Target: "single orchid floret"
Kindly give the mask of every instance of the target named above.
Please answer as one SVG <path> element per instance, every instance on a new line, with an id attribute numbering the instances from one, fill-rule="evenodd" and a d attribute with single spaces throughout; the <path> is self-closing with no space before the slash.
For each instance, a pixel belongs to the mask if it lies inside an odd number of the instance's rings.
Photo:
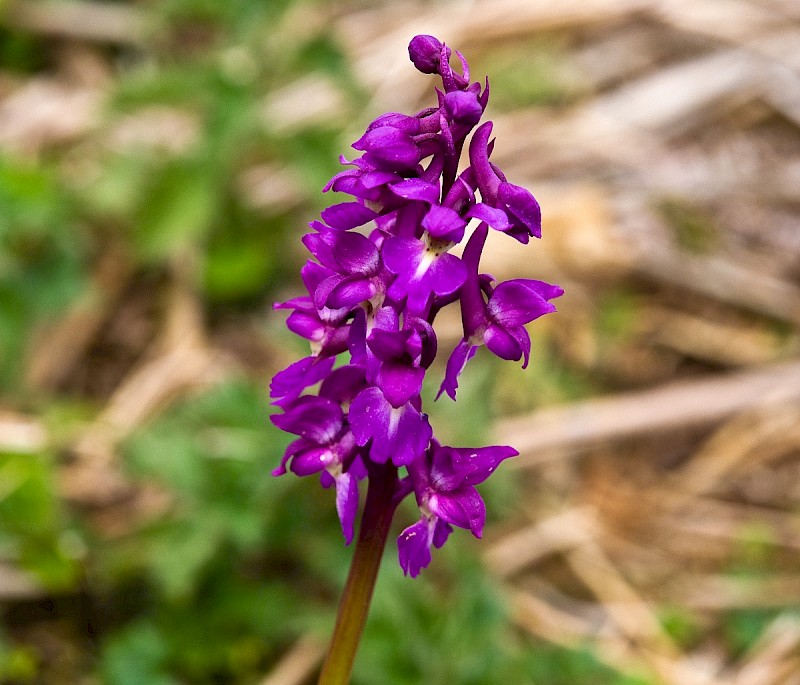
<path id="1" fill-rule="evenodd" d="M 327 307 L 318 308 L 315 304 L 313 296 L 321 282 L 336 274 L 331 270 L 309 260 L 301 271 L 304 282 L 309 292 L 309 296 L 303 296 L 272 305 L 274 309 L 289 309 L 293 310 L 287 319 L 286 324 L 290 331 L 310 341 L 313 356 L 326 357 L 336 356 L 346 350 L 349 338 L 349 325 L 347 321 L 351 311 L 347 308 L 334 309 Z"/>
<path id="2" fill-rule="evenodd" d="M 356 444 L 340 406 L 331 400 L 323 397 L 303 396 L 282 415 L 273 415 L 271 419 L 275 425 L 283 430 L 301 436 L 288 446 L 279 467 L 273 471 L 273 476 L 286 473 L 287 462 L 292 472 L 301 477 L 325 471 L 335 483 L 337 492 L 336 500 L 344 537 L 349 545 L 353 537 L 354 521 L 358 503 L 357 478 L 347 470 L 356 455 Z"/>
<path id="3" fill-rule="evenodd" d="M 419 411 L 420 402 L 418 396 L 397 407 L 393 406 L 380 388 L 370 387 L 360 393 L 353 402 L 350 409 L 350 414 L 354 435 L 359 446 L 369 446 L 369 458 L 376 463 L 383 464 L 391 460 L 396 466 L 406 466 L 418 458 L 425 450 L 433 434 L 427 415 Z"/>
<path id="4" fill-rule="evenodd" d="M 508 183 L 504 175 L 489 160 L 489 139 L 492 129 L 492 122 L 486 122 L 475 131 L 469 146 L 470 163 L 484 203 L 470 210 L 469 216 L 479 218 L 497 230 L 505 233 L 526 245 L 531 237 L 541 238 L 541 211 L 538 203 L 531 193 L 522 187 Z"/>
<path id="5" fill-rule="evenodd" d="M 470 530 L 475 537 L 481 537 L 486 515 L 484 502 L 474 486 L 486 480 L 503 460 L 518 455 L 517 451 L 510 447 L 458 448 L 442 446 L 434 439 L 424 458 L 408 468 L 422 519 L 403 531 L 397 540 L 401 566 L 406 574 L 415 577 L 430 561 L 430 546 L 441 547 L 449 535 L 452 525 Z"/>
<path id="6" fill-rule="evenodd" d="M 450 241 L 434 238 L 427 232 L 422 240 L 397 236 L 387 239 L 383 246 L 382 255 L 387 269 L 397 276 L 389 289 L 389 296 L 396 300 L 406 299 L 409 312 L 419 316 L 425 316 L 434 295 L 447 296 L 457 291 L 466 280 L 467 271 L 460 259 L 446 251 L 453 245 Z"/>
<path id="7" fill-rule="evenodd" d="M 488 292 L 488 302 L 481 304 L 478 312 L 467 314 L 471 320 L 480 322 L 454 349 L 447 363 L 445 377 L 438 394 L 446 393 L 454 400 L 456 396 L 457 380 L 469 360 L 473 358 L 478 346 L 485 345 L 494 354 L 504 360 L 518 361 L 523 358 L 523 369 L 529 364 L 531 343 L 529 334 L 524 325 L 546 314 L 555 312 L 557 308 L 548 301 L 563 294 L 562 288 L 541 281 L 530 279 L 514 279 L 500 284 Z M 472 306 L 472 302 L 466 305 L 462 302 L 462 306 Z"/>
<path id="8" fill-rule="evenodd" d="M 318 233 L 307 234 L 302 240 L 311 253 L 333 272 L 317 286 L 314 296 L 315 303 L 318 308 L 346 309 L 351 310 L 363 301 L 369 300 L 385 289 L 385 281 L 378 248 L 369 238 L 359 233 L 325 229 Z"/>

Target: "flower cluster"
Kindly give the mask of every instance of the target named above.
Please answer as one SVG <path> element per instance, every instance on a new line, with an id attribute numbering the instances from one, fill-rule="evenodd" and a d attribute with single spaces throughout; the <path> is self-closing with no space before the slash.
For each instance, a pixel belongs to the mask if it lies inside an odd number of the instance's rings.
<path id="1" fill-rule="evenodd" d="M 287 327 L 310 342 L 312 354 L 275 375 L 270 394 L 284 413 L 271 417 L 276 426 L 298 436 L 288 447 L 275 476 L 290 470 L 300 476 L 320 473 L 323 487 L 335 487 L 337 509 L 346 541 L 352 541 L 360 484 L 374 468 L 389 464 L 405 469 L 397 482 L 394 503 L 414 492 L 421 518 L 398 537 L 399 560 L 405 573 L 415 577 L 430 561 L 430 548 L 443 545 L 454 525 L 481 536 L 486 507 L 474 486 L 486 479 L 503 460 L 518 454 L 512 447 L 455 448 L 441 445 L 435 438 L 420 398 L 423 380 L 437 353 L 437 338 L 432 324 L 441 308 L 460 301 L 464 335 L 449 357 L 440 390 L 455 400 L 459 376 L 480 345 L 505 360 L 529 360 L 530 339 L 524 325 L 556 309 L 549 301 L 563 293 L 559 287 L 528 278 L 497 282 L 478 268 L 489 228 L 505 233 L 522 244 L 541 235 L 540 208 L 528 190 L 512 184 L 490 160 L 492 122 L 479 124 L 489 99 L 489 85 L 470 81 L 469 65 L 459 51 L 460 72 L 450 67 L 451 50 L 433 36 L 416 36 L 409 45 L 410 59 L 420 72 L 441 76 L 442 90 L 436 89 L 439 104 L 413 115 L 389 113 L 376 118 L 352 147 L 363 153 L 332 179 L 323 190 L 349 194 L 354 199 L 327 207 L 302 240 L 312 256 L 300 271 L 308 294 L 274 306 L 289 310 Z M 469 236 L 460 259 L 450 250 L 464 240 L 471 219 L 477 225 Z M 459 174 L 459 162 L 466 139 L 475 128 L 468 147 L 469 165 Z M 347 353 L 350 362 L 335 367 L 336 358 Z M 305 393 L 319 383 L 317 394 Z"/>

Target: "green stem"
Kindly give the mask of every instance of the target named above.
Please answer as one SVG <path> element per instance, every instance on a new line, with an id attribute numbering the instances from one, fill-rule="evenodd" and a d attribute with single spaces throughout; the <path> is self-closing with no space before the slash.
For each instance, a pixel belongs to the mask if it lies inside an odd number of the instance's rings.
<path id="1" fill-rule="evenodd" d="M 396 504 L 392 501 L 397 481 L 397 469 L 390 463 L 370 470 L 368 490 L 358 538 L 349 573 L 340 602 L 334 631 L 328 653 L 317 685 L 348 685 L 354 660 L 366 620 L 374 587 Z"/>

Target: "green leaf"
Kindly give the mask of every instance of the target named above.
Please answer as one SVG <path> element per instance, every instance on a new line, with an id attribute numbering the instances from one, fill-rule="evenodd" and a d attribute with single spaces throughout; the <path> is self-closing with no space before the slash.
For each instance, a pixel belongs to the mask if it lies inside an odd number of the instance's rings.
<path id="1" fill-rule="evenodd" d="M 164 258 L 179 251 L 196 241 L 204 238 L 217 214 L 219 197 L 206 172 L 199 166 L 177 162 L 166 165 L 157 175 L 147 189 L 136 220 L 136 244 L 143 256 L 152 259 Z"/>

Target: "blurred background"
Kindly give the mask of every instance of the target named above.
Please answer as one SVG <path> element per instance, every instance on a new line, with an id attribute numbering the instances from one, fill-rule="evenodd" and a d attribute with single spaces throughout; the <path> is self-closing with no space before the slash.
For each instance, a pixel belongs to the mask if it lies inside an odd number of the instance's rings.
<path id="1" fill-rule="evenodd" d="M 268 423 L 267 384 L 273 373 L 308 352 L 271 311 L 271 303 L 300 293 L 301 236 L 327 200 L 319 192 L 368 122 L 385 110 L 412 112 L 434 103 L 434 79 L 415 72 L 405 50 L 412 35 L 429 32 L 466 53 L 476 78 L 491 75 L 496 160 L 513 182 L 531 188 L 544 208 L 544 240 L 526 247 L 496 235 L 483 268 L 499 278 L 535 277 L 564 286 L 558 313 L 532 325 L 534 359 L 526 372 L 486 354 L 466 372 L 457 403 L 427 399 L 436 432 L 454 445 L 513 444 L 522 454 L 482 487 L 492 518 L 481 543 L 459 530 L 418 580 L 403 579 L 391 540 L 353 679 L 356 685 L 700 685 L 797 685 L 800 681 L 800 7 L 795 0 L 483 0 L 459 2 L 258 0 L 132 2 L 6 0 L 0 3 L 0 681 L 9 683 L 143 685 L 299 685 L 314 682 L 352 551 L 341 540 L 331 495 L 310 479 L 270 477 L 288 439 Z M 440 328 L 441 350 L 460 337 L 454 313 Z M 397 513 L 397 531 L 415 518 L 410 504 Z"/>

